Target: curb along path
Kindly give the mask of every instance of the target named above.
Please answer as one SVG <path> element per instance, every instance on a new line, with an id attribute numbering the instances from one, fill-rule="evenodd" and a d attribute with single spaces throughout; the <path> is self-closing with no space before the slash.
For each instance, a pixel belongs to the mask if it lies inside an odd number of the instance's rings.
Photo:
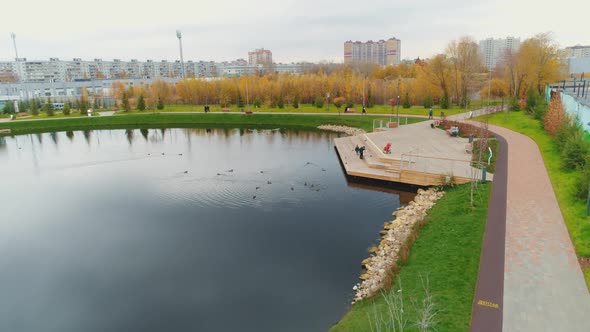
<path id="1" fill-rule="evenodd" d="M 472 311 L 472 318 L 470 331 L 474 332 L 487 331 L 502 331 L 503 303 L 505 232 L 506 228 L 507 180 L 508 147 L 506 141 L 503 137 L 496 135 L 499 143 L 499 154 L 497 159 L 488 210 L 487 218 L 483 240 L 479 272 Z"/>

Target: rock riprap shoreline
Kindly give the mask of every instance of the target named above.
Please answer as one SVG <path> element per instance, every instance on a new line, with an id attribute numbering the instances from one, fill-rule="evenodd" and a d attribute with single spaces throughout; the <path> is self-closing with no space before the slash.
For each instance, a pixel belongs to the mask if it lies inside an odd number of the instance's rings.
<path id="1" fill-rule="evenodd" d="M 365 133 L 365 131 L 361 129 L 357 128 L 344 126 L 334 125 L 322 125 L 317 127 L 318 129 L 337 132 L 342 132 L 352 136 L 363 134 Z"/>
<path id="2" fill-rule="evenodd" d="M 411 245 L 416 238 L 418 230 L 424 222 L 427 211 L 444 195 L 444 191 L 439 191 L 433 188 L 427 190 L 419 189 L 414 200 L 406 206 L 398 209 L 392 214 L 396 217 L 393 221 L 384 223 L 384 230 L 381 232 L 382 238 L 378 246 L 370 249 L 372 255 L 361 263 L 365 270 L 359 278 L 362 281 L 354 286 L 355 295 L 352 303 L 377 295 L 381 290 L 390 286 L 399 269 L 397 265 L 398 261 L 406 259 Z"/>

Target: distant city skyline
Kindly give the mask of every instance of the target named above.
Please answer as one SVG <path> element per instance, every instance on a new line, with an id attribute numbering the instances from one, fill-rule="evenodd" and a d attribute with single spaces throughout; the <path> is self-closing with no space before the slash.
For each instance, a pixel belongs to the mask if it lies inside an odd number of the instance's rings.
<path id="1" fill-rule="evenodd" d="M 259 48 L 272 50 L 274 62 L 316 62 L 325 61 L 342 63 L 342 44 L 348 40 L 356 41 L 379 40 L 386 36 L 395 36 L 403 41 L 401 59 L 427 58 L 443 51 L 448 43 L 465 35 L 473 37 L 477 41 L 489 38 L 517 37 L 523 41 L 538 33 L 553 32 L 553 38 L 563 47 L 590 44 L 590 35 L 581 29 L 574 29 L 574 22 L 585 22 L 588 5 L 584 0 L 572 0 L 563 9 L 549 1 L 511 0 L 486 1 L 452 0 L 442 2 L 435 0 L 409 1 L 372 0 L 343 6 L 341 1 L 331 0 L 318 1 L 300 0 L 289 0 L 278 2 L 263 0 L 240 2 L 233 0 L 219 0 L 212 3 L 199 3 L 177 0 L 170 0 L 158 6 L 149 6 L 145 2 L 104 0 L 98 5 L 81 8 L 80 3 L 73 0 L 56 0 L 52 2 L 34 0 L 27 2 L 12 2 L 9 15 L 5 15 L 0 31 L 0 61 L 14 60 L 15 56 L 10 34 L 15 32 L 19 55 L 30 60 L 44 60 L 54 57 L 66 60 L 76 58 L 113 60 L 147 59 L 175 61 L 179 59 L 176 29 L 183 32 L 184 61 L 232 61 L 240 58 L 247 59 L 249 51 Z"/>

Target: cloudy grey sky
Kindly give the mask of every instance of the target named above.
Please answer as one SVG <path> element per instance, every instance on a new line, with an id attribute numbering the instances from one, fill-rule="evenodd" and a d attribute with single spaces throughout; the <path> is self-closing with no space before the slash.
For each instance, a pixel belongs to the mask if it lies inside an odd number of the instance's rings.
<path id="1" fill-rule="evenodd" d="M 33 0 L 13 2 L 4 5 L 0 28 L 0 60 L 11 60 L 15 57 L 10 34 L 15 32 L 20 57 L 36 60 L 58 57 L 63 60 L 78 57 L 88 60 L 99 58 L 106 60 L 117 58 L 124 60 L 134 59 L 175 60 L 179 58 L 178 43 L 174 32 L 177 28 L 183 32 L 184 60 L 208 60 L 221 61 L 247 57 L 247 51 L 262 47 L 270 49 L 276 62 L 309 61 L 327 61 L 342 62 L 344 40 L 376 40 L 396 37 L 402 40 L 402 58 L 426 57 L 442 52 L 449 41 L 468 34 L 477 40 L 489 37 L 504 37 L 510 35 L 525 39 L 538 33 L 551 31 L 555 40 L 563 47 L 578 44 L 590 44 L 590 0 L 572 0 L 559 2 L 544 0 L 499 0 L 493 1 L 471 0 L 366 0 L 354 1 L 330 0 L 181 0 L 151 1 L 103 0 L 95 1 L 73 0 L 57 0 L 47 1 Z"/>

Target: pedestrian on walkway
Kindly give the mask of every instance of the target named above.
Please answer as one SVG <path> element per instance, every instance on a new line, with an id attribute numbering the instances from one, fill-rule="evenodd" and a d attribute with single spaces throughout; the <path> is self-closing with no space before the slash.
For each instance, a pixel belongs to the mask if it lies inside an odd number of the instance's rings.
<path id="1" fill-rule="evenodd" d="M 429 119 L 433 119 L 433 112 L 432 108 L 430 108 L 429 113 Z"/>
<path id="2" fill-rule="evenodd" d="M 363 104 L 362 113 L 363 115 L 366 114 L 366 109 L 364 105 Z"/>
<path id="3" fill-rule="evenodd" d="M 359 155 L 360 149 L 358 145 L 356 145 L 355 150 L 356 154 Z"/>
<path id="4" fill-rule="evenodd" d="M 360 147 L 359 151 L 360 155 L 360 159 L 364 159 L 363 156 L 364 150 L 366 149 L 365 146 L 361 146 L 363 147 Z"/>

